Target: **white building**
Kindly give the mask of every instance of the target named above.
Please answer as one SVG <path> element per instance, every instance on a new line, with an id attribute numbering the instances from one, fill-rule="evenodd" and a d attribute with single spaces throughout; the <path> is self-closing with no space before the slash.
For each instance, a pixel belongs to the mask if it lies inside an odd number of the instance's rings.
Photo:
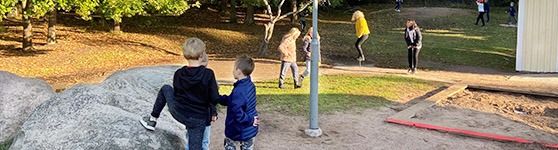
<path id="1" fill-rule="evenodd" d="M 535 72 L 558 72 L 558 0 L 519 0 L 518 17 L 517 47 L 516 56 L 516 71 Z"/>

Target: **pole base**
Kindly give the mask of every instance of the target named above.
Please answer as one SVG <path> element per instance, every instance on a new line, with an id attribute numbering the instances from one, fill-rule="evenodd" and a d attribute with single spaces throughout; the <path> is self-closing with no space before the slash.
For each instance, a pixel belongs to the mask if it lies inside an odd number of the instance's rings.
<path id="1" fill-rule="evenodd" d="M 307 129 L 305 130 L 305 134 L 311 137 L 318 137 L 322 135 L 322 131 L 319 127 L 318 129 Z"/>

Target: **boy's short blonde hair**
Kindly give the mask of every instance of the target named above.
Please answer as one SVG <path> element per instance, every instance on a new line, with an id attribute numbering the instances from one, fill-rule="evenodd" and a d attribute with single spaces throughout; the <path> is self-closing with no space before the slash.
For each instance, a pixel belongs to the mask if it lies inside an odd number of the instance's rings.
<path id="1" fill-rule="evenodd" d="M 356 21 L 361 18 L 364 18 L 365 17 L 363 13 L 364 12 L 362 12 L 359 10 L 358 10 L 354 12 L 352 17 L 351 20 L 352 21 Z"/>
<path id="2" fill-rule="evenodd" d="M 204 42 L 198 38 L 194 38 L 196 37 L 192 38 L 188 38 L 184 43 L 182 47 L 183 51 L 183 54 L 184 58 L 189 59 L 196 59 L 200 58 L 200 57 L 205 50 L 206 48 L 206 46 Z"/>

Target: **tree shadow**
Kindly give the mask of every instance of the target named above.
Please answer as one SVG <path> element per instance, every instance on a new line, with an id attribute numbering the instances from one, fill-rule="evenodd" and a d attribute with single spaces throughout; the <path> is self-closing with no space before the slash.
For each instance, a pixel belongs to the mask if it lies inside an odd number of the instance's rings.
<path id="1" fill-rule="evenodd" d="M 46 54 L 53 50 L 45 50 L 37 49 L 29 51 L 23 51 L 22 48 L 16 48 L 16 46 L 14 45 L 8 45 L 0 44 L 0 56 L 13 57 L 25 57 L 41 55 Z"/>
<path id="2" fill-rule="evenodd" d="M 375 96 L 352 94 L 319 94 L 318 103 L 319 103 L 318 108 L 320 113 L 328 114 L 340 111 L 343 112 L 343 111 L 366 108 L 377 108 L 383 106 L 387 106 L 393 103 L 395 103 L 383 97 Z M 257 94 L 258 103 L 261 107 L 260 113 L 280 113 L 294 115 L 309 116 L 309 106 L 310 98 L 309 94 Z M 283 89 L 286 90 L 294 90 L 292 89 Z M 262 87 L 256 87 L 259 88 L 264 88 Z"/>

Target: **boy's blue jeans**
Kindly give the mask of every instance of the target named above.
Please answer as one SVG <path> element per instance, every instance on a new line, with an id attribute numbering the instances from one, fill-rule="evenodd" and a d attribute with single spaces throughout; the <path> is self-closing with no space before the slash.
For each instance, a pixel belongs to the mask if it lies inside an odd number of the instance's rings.
<path id="1" fill-rule="evenodd" d="M 190 131 L 186 134 L 190 137 L 188 140 L 188 147 L 194 150 L 202 150 L 202 142 L 205 130 L 206 119 L 201 119 L 189 117 L 185 117 L 184 115 L 180 113 L 176 110 L 174 93 L 174 89 L 169 85 L 164 85 L 160 90 L 157 97 L 151 116 L 159 118 L 161 112 L 166 104 L 168 107 L 168 109 L 173 118 L 185 125 L 187 130 Z"/>
<path id="2" fill-rule="evenodd" d="M 203 138 L 202 147 L 203 150 L 209 150 L 210 138 L 210 132 L 211 126 L 206 126 L 205 129 Z M 188 130 L 186 130 L 186 138 L 187 142 L 189 138 L 188 134 Z M 189 148 L 187 144 L 185 150 L 189 150 Z"/>

